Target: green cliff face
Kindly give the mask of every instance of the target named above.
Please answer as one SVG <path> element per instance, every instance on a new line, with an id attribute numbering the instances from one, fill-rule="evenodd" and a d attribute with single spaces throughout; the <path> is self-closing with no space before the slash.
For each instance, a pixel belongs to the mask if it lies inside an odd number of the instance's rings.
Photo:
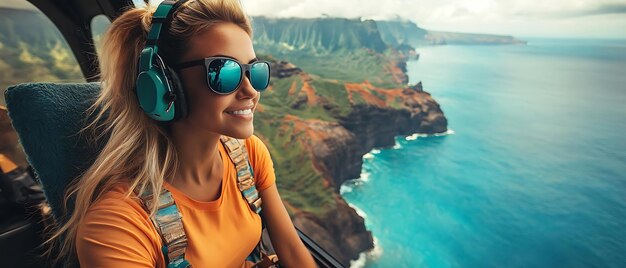
<path id="1" fill-rule="evenodd" d="M 331 18 L 307 19 L 272 19 L 264 17 L 253 17 L 254 43 L 257 53 L 271 55 L 275 58 L 288 60 L 312 75 L 345 82 L 361 82 L 366 80 L 376 85 L 389 87 L 398 86 L 406 81 L 394 79 L 388 65 L 393 64 L 388 56 L 393 53 L 382 39 L 375 22 L 371 20 L 362 21 L 355 19 Z"/>
<path id="2" fill-rule="evenodd" d="M 427 30 L 420 28 L 414 23 L 410 21 L 402 21 L 399 20 L 395 21 L 377 21 L 378 28 L 381 34 L 382 39 L 387 43 L 395 47 L 397 47 L 403 44 L 408 45 L 415 47 L 425 45 L 429 43 L 425 38 L 428 32 Z"/>
<path id="3" fill-rule="evenodd" d="M 337 18 L 307 19 L 294 18 L 288 19 L 275 19 L 263 17 L 253 17 L 254 31 L 254 42 L 263 48 L 283 48 L 287 50 L 297 50 L 319 55 L 334 52 L 339 52 L 352 51 L 356 49 L 367 48 L 379 53 L 383 52 L 388 47 L 381 38 L 374 21 L 363 21 L 352 19 Z"/>

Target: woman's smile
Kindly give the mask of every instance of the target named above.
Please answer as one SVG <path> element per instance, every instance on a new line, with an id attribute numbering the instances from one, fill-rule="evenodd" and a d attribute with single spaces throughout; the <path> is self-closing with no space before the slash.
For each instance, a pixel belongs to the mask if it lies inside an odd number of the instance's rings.
<path id="1" fill-rule="evenodd" d="M 252 104 L 238 108 L 234 108 L 226 110 L 225 113 L 233 117 L 241 119 L 251 120 L 253 117 L 255 105 Z"/>

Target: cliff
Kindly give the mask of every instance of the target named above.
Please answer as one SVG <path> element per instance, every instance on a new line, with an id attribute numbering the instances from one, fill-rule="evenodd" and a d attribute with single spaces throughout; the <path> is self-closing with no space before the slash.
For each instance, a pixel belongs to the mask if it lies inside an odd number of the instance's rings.
<path id="1" fill-rule="evenodd" d="M 351 51 L 355 49 L 366 48 L 379 52 L 383 52 L 387 48 L 387 44 L 382 40 L 375 22 L 373 21 L 361 21 L 357 19 L 335 18 L 325 18 L 321 19 L 317 18 L 310 19 L 298 18 L 291 18 L 279 19 L 264 17 L 253 17 L 254 39 L 255 45 L 268 46 L 290 50 L 299 50 L 306 51 L 310 53 L 320 54 L 339 51 Z"/>
<path id="2" fill-rule="evenodd" d="M 418 25 L 410 21 L 398 19 L 399 20 L 387 21 L 375 21 L 381 34 L 382 39 L 388 44 L 394 47 L 397 47 L 401 45 L 409 45 L 415 47 L 429 44 L 425 37 L 428 33 L 428 31 L 422 28 L 418 27 Z"/>
<path id="3" fill-rule="evenodd" d="M 415 133 L 438 133 L 447 131 L 447 121 L 439 105 L 428 93 L 421 90 L 421 83 L 416 87 L 407 87 L 403 89 L 378 89 L 367 83 L 346 85 L 351 95 L 360 94 L 365 101 L 361 103 L 353 103 L 353 110 L 349 115 L 339 118 L 339 124 L 351 134 L 347 140 L 340 135 L 332 135 L 312 152 L 320 162 L 320 168 L 327 173 L 329 177 L 333 178 L 336 189 L 346 180 L 356 178 L 360 176 L 363 155 L 376 147 L 388 147 L 393 146 L 395 142 L 394 137 L 400 135 L 409 135 Z M 399 106 L 386 105 L 379 96 L 389 99 L 402 100 Z M 375 91 L 378 95 L 370 94 Z"/>
<path id="4" fill-rule="evenodd" d="M 346 83 L 313 76 L 303 71 L 291 72 L 296 66 L 283 61 L 273 63 L 272 68 L 278 73 L 292 73 L 288 76 L 273 77 L 272 85 L 262 97 L 260 109 L 255 120 L 256 133 L 268 144 L 275 162 L 279 188 L 295 224 L 318 243 L 346 265 L 362 252 L 373 248 L 372 234 L 366 230 L 363 219 L 339 196 L 339 187 L 344 181 L 360 177 L 362 156 L 373 148 L 394 145 L 394 136 L 411 134 L 416 132 L 431 133 L 444 132 L 448 124 L 439 106 L 430 95 L 422 90 L 421 83 L 413 86 L 400 86 L 396 88 L 380 88 L 366 81 L 358 83 Z"/>
<path id="5" fill-rule="evenodd" d="M 463 33 L 430 31 L 424 37 L 430 44 L 437 45 L 449 44 L 462 45 L 525 45 L 527 42 L 516 38 L 512 36 L 502 35 L 483 34 Z"/>

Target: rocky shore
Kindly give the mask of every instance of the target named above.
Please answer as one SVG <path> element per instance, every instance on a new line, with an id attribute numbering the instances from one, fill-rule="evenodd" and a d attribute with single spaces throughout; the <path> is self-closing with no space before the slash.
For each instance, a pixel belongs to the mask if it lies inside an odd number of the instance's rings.
<path id="1" fill-rule="evenodd" d="M 394 146 L 394 137 L 400 135 L 409 135 L 415 133 L 438 133 L 447 131 L 447 121 L 439 105 L 427 92 L 423 91 L 421 83 L 396 89 L 382 89 L 365 82 L 363 83 L 346 83 L 345 87 L 352 106 L 349 114 L 338 117 L 336 121 L 327 121 L 315 119 L 302 119 L 288 114 L 283 120 L 293 123 L 298 132 L 305 135 L 298 135 L 312 161 L 316 171 L 320 173 L 326 184 L 334 190 L 332 194 L 335 201 L 335 207 L 320 215 L 297 209 L 293 215 L 294 223 L 303 231 L 347 266 L 363 252 L 373 248 L 373 236 L 365 227 L 364 219 L 355 212 L 338 193 L 342 182 L 360 177 L 362 163 L 362 156 L 374 148 Z M 321 96 L 316 96 L 317 102 L 308 105 L 324 105 L 324 109 L 331 110 L 335 108 Z"/>

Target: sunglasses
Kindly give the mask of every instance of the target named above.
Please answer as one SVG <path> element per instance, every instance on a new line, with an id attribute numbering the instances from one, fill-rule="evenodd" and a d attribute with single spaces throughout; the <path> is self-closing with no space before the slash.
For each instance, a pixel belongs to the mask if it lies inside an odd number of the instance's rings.
<path id="1" fill-rule="evenodd" d="M 264 91 L 269 85 L 270 77 L 270 66 L 268 62 L 264 61 L 259 61 L 249 64 L 243 64 L 234 59 L 226 57 L 210 57 L 202 59 L 185 62 L 177 65 L 174 69 L 179 70 L 201 65 L 205 67 L 206 73 L 206 79 L 208 87 L 214 92 L 218 94 L 225 95 L 232 93 L 238 89 L 243 80 L 244 76 L 248 77 L 253 88 L 260 92 Z"/>

